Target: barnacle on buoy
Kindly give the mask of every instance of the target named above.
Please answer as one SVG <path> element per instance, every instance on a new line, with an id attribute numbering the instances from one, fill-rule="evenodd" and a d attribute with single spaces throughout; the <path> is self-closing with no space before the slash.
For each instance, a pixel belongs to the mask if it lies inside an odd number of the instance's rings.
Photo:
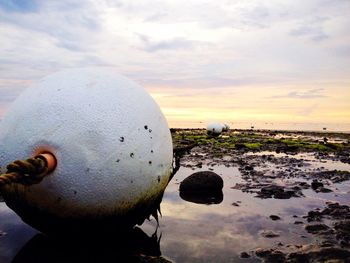
<path id="1" fill-rule="evenodd" d="M 46 77 L 26 90 L 14 103 L 3 119 L 0 125 L 0 167 L 17 159 L 21 159 L 47 152 L 52 153 L 57 160 L 57 167 L 39 183 L 34 185 L 11 184 L 2 187 L 1 191 L 7 205 L 22 217 L 23 221 L 44 232 L 58 232 L 63 228 L 73 231 L 80 229 L 96 229 L 131 226 L 141 222 L 154 211 L 154 203 L 159 201 L 169 180 L 172 169 L 172 144 L 170 132 L 166 121 L 159 107 L 142 87 L 108 69 L 89 68 L 65 70 Z"/>

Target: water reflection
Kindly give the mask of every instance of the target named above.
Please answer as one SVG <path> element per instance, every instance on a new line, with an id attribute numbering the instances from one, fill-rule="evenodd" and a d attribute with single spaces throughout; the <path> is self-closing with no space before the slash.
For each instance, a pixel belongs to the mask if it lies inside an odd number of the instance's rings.
<path id="1" fill-rule="evenodd" d="M 161 258 L 160 245 L 161 235 L 158 236 L 157 229 L 150 237 L 138 227 L 133 228 L 133 229 L 118 235 L 102 236 L 92 236 L 89 238 L 79 239 L 68 235 L 64 238 L 51 238 L 42 234 L 37 234 L 17 253 L 12 262 L 17 263 L 46 262 L 135 262 L 150 262 L 146 260 Z M 167 262 L 163 257 L 161 262 Z"/>
<path id="2" fill-rule="evenodd" d="M 179 183 L 194 171 L 188 167 L 181 167 L 176 175 L 168 185 L 161 204 L 162 216 L 158 230 L 155 234 L 157 223 L 153 220 L 146 220 L 140 228 L 136 228 L 127 234 L 111 234 L 107 236 L 93 237 L 90 230 L 86 233 L 91 236 L 74 240 L 69 231 L 65 231 L 66 236 L 60 239 L 51 239 L 35 232 L 20 221 L 18 217 L 7 208 L 4 203 L 0 203 L 0 229 L 8 234 L 0 237 L 0 262 L 53 262 L 158 262 L 168 262 L 161 255 L 175 262 L 187 263 L 208 262 L 260 262 L 251 252 L 257 248 L 270 248 L 279 244 L 286 244 L 279 249 L 288 249 L 288 245 L 306 245 L 313 241 L 313 236 L 304 230 L 307 222 L 303 217 L 311 210 L 318 208 L 323 209 L 326 201 L 340 201 L 347 204 L 350 200 L 349 189 L 349 181 L 337 185 L 334 193 L 317 193 L 310 189 L 302 191 L 306 197 L 286 199 L 263 199 L 255 198 L 253 194 L 231 188 L 237 183 L 243 182 L 242 175 L 237 167 L 215 166 L 204 166 L 195 170 L 204 171 L 211 168 L 224 179 L 223 195 L 226 197 L 216 205 L 196 205 L 193 199 L 179 195 Z M 267 238 L 260 234 L 264 231 L 277 232 L 281 236 L 274 238 Z M 252 256 L 249 260 L 238 257 L 243 250 Z M 274 221 L 269 218 L 271 214 L 280 216 L 281 220 Z M 295 221 L 302 221 L 304 224 L 295 224 Z M 272 166 L 271 170 L 277 170 Z"/>
<path id="3" fill-rule="evenodd" d="M 171 262 L 161 256 L 160 244 L 161 236 L 157 231 L 159 226 L 158 219 L 158 211 L 160 214 L 160 203 L 162 202 L 164 191 L 162 191 L 157 198 L 145 206 L 135 210 L 130 216 L 140 225 L 148 218 L 152 215 L 157 222 L 156 226 L 146 234 L 140 227 L 120 228 L 118 222 L 109 219 L 104 221 L 99 224 L 94 224 L 95 222 L 78 222 L 68 221 L 63 224 L 58 225 L 50 235 L 46 235 L 39 233 L 21 221 L 19 217 L 4 204 L 0 200 L 0 262 L 28 263 L 35 262 L 122 262 Z M 41 220 L 47 220 L 44 216 Z M 173 173 L 174 176 L 178 168 Z"/>
<path id="4" fill-rule="evenodd" d="M 222 191 L 215 193 L 203 194 L 199 193 L 195 193 L 180 191 L 180 196 L 183 200 L 199 204 L 208 204 L 206 205 L 213 204 L 220 204 L 223 200 L 223 193 Z"/>

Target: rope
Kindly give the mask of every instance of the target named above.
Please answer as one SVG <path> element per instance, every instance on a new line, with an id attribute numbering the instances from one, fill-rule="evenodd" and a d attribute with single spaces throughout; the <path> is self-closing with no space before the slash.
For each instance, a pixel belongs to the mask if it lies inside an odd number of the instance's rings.
<path id="1" fill-rule="evenodd" d="M 33 158 L 28 159 L 24 160 L 17 160 L 7 165 L 7 172 L 3 174 L 0 174 L 0 187 L 13 183 L 18 183 L 28 185 L 39 183 L 43 178 L 43 177 L 49 173 L 48 162 L 46 158 L 40 155 Z M 196 142 L 182 147 L 176 147 L 173 152 L 173 168 L 171 176 L 169 182 L 174 176 L 180 167 L 180 161 L 183 155 L 189 152 L 193 147 L 197 146 Z"/>
<path id="2" fill-rule="evenodd" d="M 24 160 L 17 160 L 7 165 L 7 172 L 3 174 L 0 174 L 0 187 L 6 185 L 13 183 L 18 183 L 28 185 L 39 183 L 42 179 L 47 173 L 48 169 L 47 164 L 44 158 L 39 156 Z"/>

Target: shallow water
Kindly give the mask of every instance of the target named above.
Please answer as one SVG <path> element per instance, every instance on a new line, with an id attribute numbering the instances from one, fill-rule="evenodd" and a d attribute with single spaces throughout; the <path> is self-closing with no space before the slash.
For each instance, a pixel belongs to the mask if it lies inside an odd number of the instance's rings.
<path id="1" fill-rule="evenodd" d="M 322 157 L 317 158 L 313 152 L 306 153 L 306 152 L 294 154 L 293 155 L 285 153 L 277 153 L 273 151 L 261 151 L 259 152 L 249 152 L 244 155 L 249 156 L 273 156 L 279 158 L 291 158 L 304 161 L 304 166 L 302 169 L 306 171 L 308 170 L 317 169 L 317 168 L 327 170 L 333 170 L 350 171 L 350 165 L 349 163 L 345 163 L 335 160 L 328 159 L 335 156 L 331 154 L 329 154 L 327 159 L 325 158 L 320 158 Z"/>
<path id="2" fill-rule="evenodd" d="M 217 205 L 210 205 L 196 204 L 183 201 L 179 196 L 176 182 L 169 186 L 164 196 L 162 204 L 163 217 L 160 222 L 160 229 L 163 233 L 161 245 L 161 250 L 165 256 L 177 262 L 247 262 L 247 259 L 240 259 L 239 255 L 243 250 L 249 252 L 259 247 L 268 248 L 279 243 L 288 244 L 307 244 L 313 237 L 304 230 L 303 225 L 294 225 L 295 220 L 305 221 L 300 217 L 306 214 L 309 210 L 323 207 L 326 201 L 333 200 L 350 200 L 350 193 L 344 193 L 341 198 L 334 193 L 320 194 L 313 194 L 312 189 L 307 192 L 301 203 L 300 198 L 283 199 L 259 199 L 248 193 L 230 188 L 240 181 L 240 174 L 237 168 L 218 166 L 213 170 L 221 175 L 224 180 L 224 197 L 223 202 Z M 194 172 L 190 169 L 182 167 L 176 176 L 178 182 Z M 272 230 L 281 236 L 276 238 L 265 238 L 261 235 L 264 230 Z M 268 217 L 273 214 L 280 216 L 281 220 L 273 221 Z M 207 166 L 197 170 L 207 170 Z M 239 206 L 231 205 L 236 202 Z"/>
<path id="3" fill-rule="evenodd" d="M 145 221 L 141 228 L 149 238 L 143 243 L 137 244 L 138 250 L 144 253 L 151 253 L 147 246 L 154 246 L 152 236 L 155 232 L 160 240 L 159 250 L 162 256 L 174 262 L 260 262 L 259 258 L 253 257 L 253 252 L 256 248 L 269 248 L 283 244 L 283 249 L 287 250 L 297 244 L 301 245 L 313 242 L 315 237 L 304 230 L 304 224 L 294 224 L 295 221 L 307 222 L 302 217 L 315 208 L 323 208 L 327 201 L 338 201 L 342 203 L 350 203 L 350 185 L 349 181 L 333 185 L 334 192 L 328 193 L 317 193 L 310 189 L 302 190 L 305 197 L 285 199 L 260 199 L 251 194 L 232 188 L 236 184 L 244 181 L 238 168 L 221 165 L 205 166 L 201 168 L 195 168 L 195 172 L 212 169 L 224 179 L 223 198 L 221 203 L 208 205 L 185 201 L 179 195 L 179 183 L 194 172 L 192 168 L 181 167 L 167 187 L 161 205 L 162 216 L 159 221 L 158 230 L 156 220 Z M 40 247 L 50 241 L 33 242 L 29 241 L 39 233 L 25 224 L 2 202 L 0 206 L 0 262 L 35 262 L 38 257 Z M 54 242 L 55 249 L 59 252 L 44 255 L 46 260 L 52 258 L 52 262 L 79 262 L 86 262 L 86 257 L 79 255 L 74 255 L 75 252 L 63 253 L 66 248 Z M 302 158 L 316 167 L 321 163 L 311 155 L 303 154 L 294 158 Z M 97 249 L 92 256 L 97 256 L 104 254 L 104 262 L 113 262 L 114 256 Z M 267 231 L 272 231 L 280 236 L 272 238 L 266 238 L 263 234 Z M 250 259 L 241 259 L 239 254 L 244 251 L 252 255 Z M 328 168 L 333 168 L 341 162 L 327 161 Z M 74 251 L 81 253 L 85 248 L 75 244 Z M 278 215 L 282 220 L 273 221 L 269 218 L 270 215 Z M 342 168 L 349 168 L 347 164 L 343 164 Z M 59 257 L 63 261 L 54 261 Z M 121 241 L 116 238 L 115 243 Z M 310 169 L 306 166 L 302 169 Z"/>

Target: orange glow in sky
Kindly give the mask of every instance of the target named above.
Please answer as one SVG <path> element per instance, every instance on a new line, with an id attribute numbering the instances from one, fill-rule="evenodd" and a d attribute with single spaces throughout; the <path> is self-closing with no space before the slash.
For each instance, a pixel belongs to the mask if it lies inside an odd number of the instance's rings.
<path id="1" fill-rule="evenodd" d="M 80 67 L 109 67 L 144 86 L 159 104 L 171 127 L 204 127 L 206 122 L 213 120 L 231 123 L 232 128 L 241 123 L 241 127 L 259 126 L 258 123 L 279 125 L 283 123 L 291 123 L 290 129 L 295 123 L 309 124 L 332 127 L 336 130 L 350 130 L 350 1 L 253 0 L 242 1 L 211 0 L 207 1 L 185 0 L 102 1 L 96 0 L 76 1 L 73 5 L 70 0 L 52 1 L 27 1 L 0 1 L 0 120 L 8 107 L 26 86 L 49 74 L 62 69 Z"/>

